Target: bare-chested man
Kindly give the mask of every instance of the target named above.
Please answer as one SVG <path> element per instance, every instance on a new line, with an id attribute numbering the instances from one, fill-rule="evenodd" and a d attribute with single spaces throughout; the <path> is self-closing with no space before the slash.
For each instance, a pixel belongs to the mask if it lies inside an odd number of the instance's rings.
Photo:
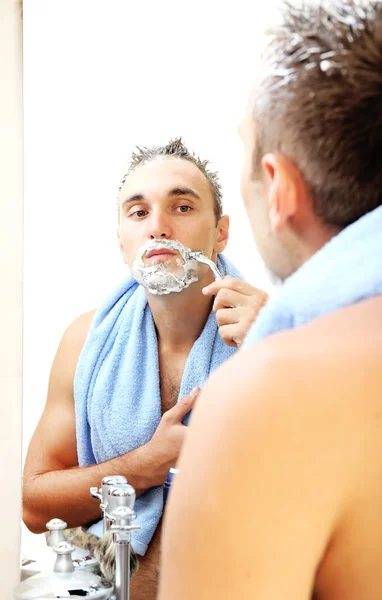
<path id="1" fill-rule="evenodd" d="M 103 476 L 124 475 L 136 490 L 138 519 L 142 508 L 141 532 L 134 537 L 135 550 L 140 556 L 140 569 L 131 581 L 132 600 L 150 600 L 156 597 L 160 527 L 154 528 L 161 515 L 160 489 L 170 467 L 175 466 L 187 429 L 182 420 L 192 407 L 199 388 L 211 370 L 236 351 L 249 327 L 267 298 L 266 294 L 234 276 L 233 266 L 221 255 L 228 241 L 229 218 L 222 214 L 221 190 L 217 177 L 206 164 L 189 153 L 181 140 L 175 140 L 166 146 L 139 150 L 135 154 L 120 189 L 118 234 L 123 258 L 130 268 L 136 263 L 137 255 L 142 255 L 138 276 L 147 277 L 144 288 L 130 277 L 99 310 L 82 315 L 69 326 L 62 339 L 52 366 L 46 406 L 30 444 L 24 471 L 23 520 L 34 533 L 44 532 L 46 522 L 53 517 L 64 519 L 70 528 L 93 523 L 100 519 L 99 503 L 90 497 L 89 487 L 100 485 Z M 182 268 L 181 247 L 202 252 L 230 275 L 222 279 L 222 288 L 214 300 L 200 290 L 214 279 L 209 268 L 202 264 L 189 278 L 189 268 Z M 157 510 L 147 518 L 147 507 Z M 159 290 L 157 283 L 163 280 L 165 285 Z M 190 392 L 196 383 L 196 394 Z M 144 529 L 150 522 L 150 532 Z M 151 249 L 143 254 L 141 248 Z"/>
<path id="2" fill-rule="evenodd" d="M 283 23 L 275 32 L 264 59 L 264 71 L 251 96 L 247 113 L 240 128 L 246 154 L 242 177 L 242 194 L 259 251 L 270 271 L 284 282 L 277 296 L 264 308 L 246 338 L 243 349 L 212 375 L 197 401 L 165 515 L 160 600 L 376 600 L 382 599 L 382 82 L 382 2 L 362 4 L 350 1 L 300 8 L 286 7 Z M 214 294 L 219 286 L 215 281 L 207 290 Z"/>

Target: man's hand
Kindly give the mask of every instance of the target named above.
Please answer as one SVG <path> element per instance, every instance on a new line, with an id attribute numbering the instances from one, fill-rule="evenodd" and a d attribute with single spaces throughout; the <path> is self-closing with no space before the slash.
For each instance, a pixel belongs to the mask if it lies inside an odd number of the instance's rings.
<path id="1" fill-rule="evenodd" d="M 164 484 L 168 471 L 171 467 L 175 467 L 183 442 L 187 433 L 187 426 L 183 425 L 181 421 L 185 416 L 193 407 L 200 391 L 199 387 L 195 387 L 190 394 L 186 396 L 173 407 L 164 413 L 160 422 L 151 440 L 145 446 L 147 452 L 149 456 L 153 472 L 150 477 L 153 481 L 152 486 Z"/>
<path id="2" fill-rule="evenodd" d="M 219 328 L 219 334 L 227 345 L 235 347 L 240 347 L 250 327 L 255 320 L 259 312 L 267 302 L 268 298 L 267 293 L 241 280 L 227 276 L 222 279 L 213 282 L 202 290 L 205 295 L 216 295 L 213 307 Z"/>

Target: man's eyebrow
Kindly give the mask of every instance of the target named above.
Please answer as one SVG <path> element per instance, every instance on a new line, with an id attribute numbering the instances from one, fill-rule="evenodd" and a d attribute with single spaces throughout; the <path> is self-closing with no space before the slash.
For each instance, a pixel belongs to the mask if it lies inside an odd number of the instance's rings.
<path id="1" fill-rule="evenodd" d="M 135 194 L 132 196 L 127 198 L 122 201 L 121 206 L 123 206 L 127 204 L 127 203 L 144 201 L 144 196 L 141 194 Z"/>
<path id="2" fill-rule="evenodd" d="M 190 188 L 173 188 L 168 194 L 168 196 L 178 196 L 189 195 L 197 199 L 200 199 L 200 197 L 195 191 Z"/>

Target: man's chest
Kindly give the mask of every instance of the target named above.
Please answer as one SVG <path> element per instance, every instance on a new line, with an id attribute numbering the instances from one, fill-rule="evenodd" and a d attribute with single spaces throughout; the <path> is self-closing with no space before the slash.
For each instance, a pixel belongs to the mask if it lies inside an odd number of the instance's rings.
<path id="1" fill-rule="evenodd" d="M 166 355 L 162 353 L 159 356 L 160 382 L 160 390 L 162 414 L 174 406 L 178 399 L 180 389 L 185 366 L 187 359 L 187 355 Z"/>

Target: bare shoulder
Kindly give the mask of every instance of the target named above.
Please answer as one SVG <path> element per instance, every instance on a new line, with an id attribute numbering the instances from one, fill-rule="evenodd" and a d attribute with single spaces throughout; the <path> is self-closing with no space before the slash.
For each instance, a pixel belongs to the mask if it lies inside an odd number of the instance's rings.
<path id="1" fill-rule="evenodd" d="M 382 323 L 382 297 L 377 297 L 316 320 L 297 329 L 278 333 L 239 352 L 215 371 L 205 386 L 194 410 L 192 421 L 200 432 L 211 433 L 211 421 L 218 423 L 217 437 L 224 435 L 255 450 L 267 442 L 267 437 L 272 436 L 281 452 L 291 439 L 299 439 L 302 448 L 324 447 L 323 453 L 328 457 L 337 455 L 338 465 L 345 459 L 349 467 L 358 461 L 357 453 L 366 453 L 368 449 L 364 442 L 365 431 L 377 431 L 380 425 L 375 416 L 381 414 L 382 400 L 382 327 L 377 327 L 376 323 Z M 344 448 L 352 447 L 352 453 L 346 451 L 344 457 Z"/>
<path id="2" fill-rule="evenodd" d="M 382 324 L 382 296 L 378 296 L 314 320 L 304 326 L 275 334 L 238 353 L 229 361 L 222 366 L 211 379 L 213 385 L 222 389 L 234 377 L 235 385 L 239 386 L 243 397 L 254 394 L 259 398 L 270 394 L 274 397 L 287 395 L 290 402 L 300 402 L 302 392 L 309 393 L 310 397 L 330 402 L 333 394 L 338 401 L 340 397 L 357 399 L 357 394 L 361 389 L 370 391 L 370 397 L 381 398 L 382 374 Z M 338 394 L 338 385 L 343 392 Z"/>
<path id="3" fill-rule="evenodd" d="M 338 409 L 344 408 L 341 399 L 349 411 L 350 406 L 357 411 L 369 410 L 375 402 L 381 402 L 382 376 L 382 296 L 377 296 L 315 320 L 304 326 L 279 337 L 275 346 L 276 353 L 290 351 L 294 371 L 301 364 L 301 377 L 303 385 L 317 384 L 317 394 L 322 398 L 323 394 L 331 403 L 334 396 Z"/>
<path id="4" fill-rule="evenodd" d="M 361 359 L 370 359 L 370 353 L 379 352 L 382 342 L 382 295 L 358 303 L 312 321 L 308 324 L 292 332 L 296 342 L 304 343 L 309 336 L 318 344 L 320 350 L 324 349 L 329 353 L 341 350 L 345 358 L 354 353 Z"/>
<path id="5" fill-rule="evenodd" d="M 74 375 L 79 357 L 87 337 L 96 310 L 95 309 L 82 314 L 73 321 L 66 329 L 62 337 L 52 364 L 48 397 L 48 401 L 52 396 L 57 398 L 56 389 L 59 388 L 62 390 L 66 389 L 68 393 L 68 397 L 72 398 L 72 391 Z"/>
<path id="6" fill-rule="evenodd" d="M 88 333 L 95 314 L 97 309 L 93 309 L 84 313 L 79 316 L 73 321 L 71 322 L 65 331 L 62 339 L 65 343 L 81 349 L 86 339 Z"/>

